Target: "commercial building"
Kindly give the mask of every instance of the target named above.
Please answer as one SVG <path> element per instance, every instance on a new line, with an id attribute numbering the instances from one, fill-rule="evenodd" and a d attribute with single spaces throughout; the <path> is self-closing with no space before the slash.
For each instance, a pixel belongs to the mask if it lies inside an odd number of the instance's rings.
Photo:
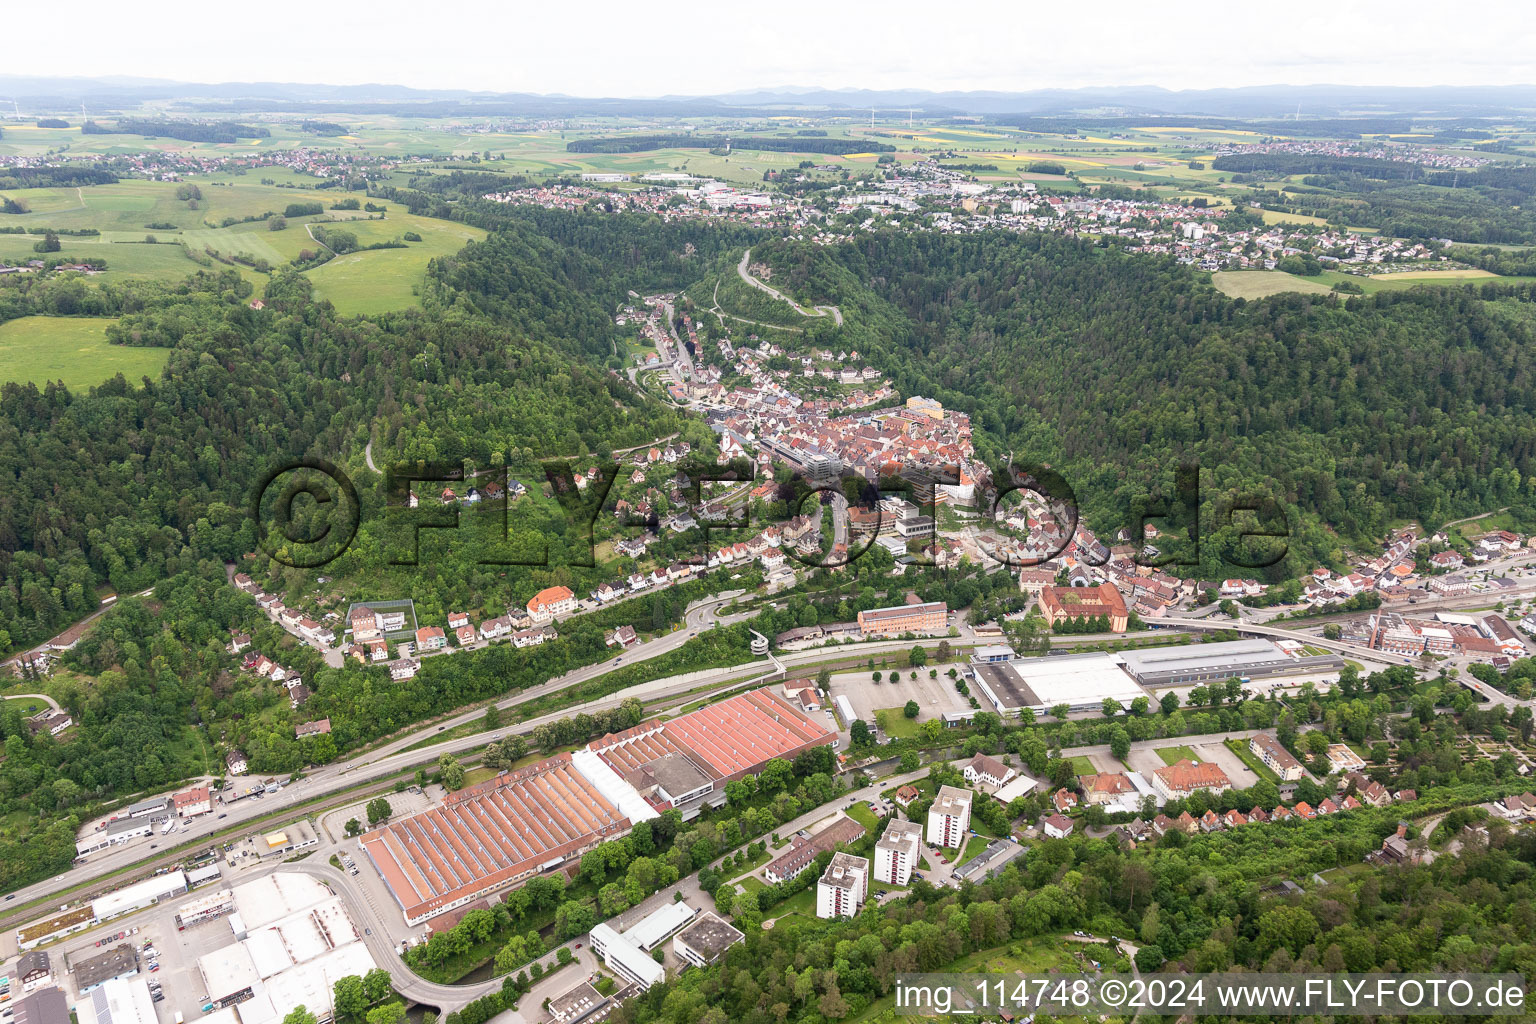
<path id="1" fill-rule="evenodd" d="M 175 919 L 179 928 L 189 927 L 208 922 L 232 913 L 235 909 L 233 893 L 228 889 L 219 889 L 184 904 L 178 909 Z"/>
<path id="2" fill-rule="evenodd" d="M 855 915 L 865 899 L 868 889 L 869 859 L 838 851 L 833 857 L 826 870 L 817 882 L 817 914 L 819 918 L 827 919 Z"/>
<path id="3" fill-rule="evenodd" d="M 1103 583 L 1095 587 L 1067 587 L 1051 586 L 1040 589 L 1039 606 L 1048 626 L 1054 627 L 1057 622 L 1068 619 L 1076 620 L 1102 617 L 1106 619 L 1112 632 L 1121 633 L 1127 629 L 1128 613 L 1124 598 L 1112 583 Z"/>
<path id="4" fill-rule="evenodd" d="M 25 951 L 47 942 L 84 930 L 94 925 L 97 919 L 94 911 L 90 905 L 66 910 L 40 920 L 32 922 L 19 929 L 16 934 L 19 949 Z"/>
<path id="5" fill-rule="evenodd" d="M 1206 790 L 1215 795 L 1231 787 L 1230 780 L 1219 766 L 1210 762 L 1195 762 L 1185 758 L 1176 763 L 1154 771 L 1152 781 L 1154 788 L 1166 799 L 1181 799 L 1199 790 Z"/>
<path id="6" fill-rule="evenodd" d="M 1019 774 L 1006 784 L 992 793 L 991 797 L 1006 807 L 1014 800 L 1029 795 L 1040 782 L 1025 775 Z"/>
<path id="7" fill-rule="evenodd" d="M 231 893 L 236 911 L 247 928 L 254 930 L 299 913 L 328 899 L 332 894 L 319 880 L 308 875 L 285 872 L 275 872 L 233 887 Z"/>
<path id="8" fill-rule="evenodd" d="M 91 991 L 88 998 L 82 998 L 75 1008 L 79 1024 L 158 1024 L 154 1003 L 146 980 L 142 977 L 127 979 L 115 979 L 108 981 Z"/>
<path id="9" fill-rule="evenodd" d="M 163 818 L 169 816 L 173 808 L 172 797 L 162 796 L 145 800 L 134 804 L 118 814 L 118 818 L 126 817 L 131 818 Z"/>
<path id="10" fill-rule="evenodd" d="M 600 923 L 590 931 L 590 941 L 593 952 L 602 957 L 606 966 L 621 977 L 644 990 L 665 979 L 665 971 L 662 965 L 606 923 Z"/>
<path id="11" fill-rule="evenodd" d="M 950 786 L 941 786 L 928 811 L 926 838 L 930 845 L 949 848 L 958 848 L 964 845 L 970 822 L 973 795 L 970 791 Z"/>
<path id="12" fill-rule="evenodd" d="M 610 1003 L 609 997 L 602 995 L 589 981 L 583 981 L 574 987 L 550 999 L 547 1007 L 551 1020 L 558 1024 L 579 1024 Z"/>
<path id="13" fill-rule="evenodd" d="M 77 855 L 82 856 L 151 835 L 166 821 L 167 817 L 132 817 L 113 820 L 87 834 L 76 842 Z"/>
<path id="14" fill-rule="evenodd" d="M 857 616 L 858 628 L 864 637 L 899 636 L 906 633 L 929 634 L 946 632 L 948 627 L 948 611 L 946 602 L 911 603 L 911 604 L 860 611 Z"/>
<path id="15" fill-rule="evenodd" d="M 1125 669 L 1140 684 L 1149 688 L 1222 682 L 1233 678 L 1250 679 L 1279 675 L 1333 671 L 1344 668 L 1344 659 L 1334 654 L 1294 656 L 1284 651 L 1271 641 L 1262 638 L 1126 651 L 1121 656 Z"/>
<path id="16" fill-rule="evenodd" d="M 114 979 L 127 979 L 139 974 L 139 963 L 137 953 L 132 946 L 123 943 L 97 954 L 84 956 L 71 960 L 70 969 L 75 978 L 77 990 L 83 995 Z"/>
<path id="17" fill-rule="evenodd" d="M 744 934 L 712 912 L 707 911 L 697 916 L 696 920 L 681 930 L 673 940 L 673 953 L 683 962 L 701 967 L 707 967 L 717 962 L 731 946 L 744 941 Z"/>
<path id="18" fill-rule="evenodd" d="M 68 1003 L 62 990 L 56 987 L 48 987 L 40 990 L 15 1002 L 13 1012 L 13 1024 L 73 1024 Z"/>
<path id="19" fill-rule="evenodd" d="M 1006 717 L 1015 716 L 1023 707 L 1040 712 L 1063 704 L 1074 710 L 1099 709 L 1105 699 L 1114 699 L 1127 708 L 1136 698 L 1151 696 L 1126 672 L 1119 654 L 1091 653 L 1086 654 L 1020 658 L 1004 662 L 990 662 L 971 666 L 985 709 L 994 710 Z"/>
<path id="20" fill-rule="evenodd" d="M 176 794 L 173 798 L 176 812 L 183 818 L 193 817 L 212 812 L 212 800 L 210 788 L 206 786 L 197 786 Z"/>
<path id="21" fill-rule="evenodd" d="M 303 1005 L 323 1021 L 333 1014 L 332 996 L 336 980 L 349 975 L 363 975 L 377 966 L 362 940 L 362 929 L 352 921 L 343 902 L 317 880 L 303 875 L 277 873 L 234 888 L 233 896 L 240 913 L 229 916 L 231 930 L 237 941 L 200 957 L 196 963 L 210 1002 L 219 1008 L 237 1006 L 241 1024 L 278 1024 L 293 1007 Z M 251 914 L 249 921 L 240 921 L 243 913 Z"/>
<path id="22" fill-rule="evenodd" d="M 188 891 L 186 874 L 178 869 L 145 880 L 104 895 L 94 900 L 92 906 L 98 920 L 104 921 L 117 916 L 157 904 L 161 899 Z"/>
<path id="23" fill-rule="evenodd" d="M 1283 746 L 1273 734 L 1259 733 L 1250 738 L 1249 744 L 1251 752 L 1256 756 L 1283 781 L 1298 781 L 1304 776 L 1304 768 L 1300 761 Z"/>
<path id="24" fill-rule="evenodd" d="M 217 862 L 190 869 L 186 872 L 189 889 L 194 889 L 204 884 L 222 879 L 222 874 Z"/>
<path id="25" fill-rule="evenodd" d="M 885 832 L 875 846 L 875 860 L 874 871 L 876 880 L 890 884 L 907 885 L 920 858 L 922 834 L 922 827 L 914 822 L 893 819 L 888 822 Z"/>

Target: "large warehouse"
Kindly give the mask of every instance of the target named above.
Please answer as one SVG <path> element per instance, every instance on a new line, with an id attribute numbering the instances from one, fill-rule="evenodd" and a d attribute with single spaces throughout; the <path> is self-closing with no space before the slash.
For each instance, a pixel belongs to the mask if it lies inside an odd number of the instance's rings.
<path id="1" fill-rule="evenodd" d="M 1127 707 L 1135 698 L 1150 696 L 1125 670 L 1118 655 L 1091 653 L 1087 654 L 1023 658 L 972 665 L 976 681 L 983 698 L 998 712 L 1006 716 L 1025 708 L 1041 711 L 1064 704 L 1075 710 L 1099 709 L 1105 699 L 1114 699 Z"/>
<path id="2" fill-rule="evenodd" d="M 804 750 L 833 743 L 836 735 L 769 689 L 746 692 L 669 721 L 654 720 L 595 741 L 585 749 L 502 775 L 450 796 L 443 805 L 380 828 L 362 838 L 363 847 L 402 908 L 407 922 L 413 926 L 528 878 L 626 833 L 633 823 L 679 806 L 687 813 L 723 791 L 727 782 L 759 771 L 773 758 L 791 759 Z"/>
<path id="3" fill-rule="evenodd" d="M 773 758 L 792 759 L 803 750 L 833 743 L 836 735 L 771 689 L 750 691 L 665 722 L 654 720 L 592 742 L 587 748 L 660 810 L 678 807 L 723 791 L 725 783 L 758 771 Z"/>
<path id="4" fill-rule="evenodd" d="M 464 905 L 497 888 L 513 884 L 628 831 L 632 821 L 575 766 L 569 753 L 511 772 L 450 795 L 443 805 L 390 824 L 365 836 L 361 843 L 412 925 Z"/>
<path id="5" fill-rule="evenodd" d="M 1252 678 L 1295 673 L 1336 671 L 1344 666 L 1344 660 L 1335 654 L 1293 656 L 1265 638 L 1124 651 L 1120 656 L 1128 672 L 1143 686 L 1158 687 L 1223 682 L 1232 678 Z"/>
<path id="6" fill-rule="evenodd" d="M 242 1024 L 278 1024 L 294 1006 L 304 1005 L 323 1020 L 332 1013 L 332 995 L 336 981 L 348 975 L 363 975 L 377 965 L 362 941 L 362 930 L 353 922 L 342 900 L 313 877 L 279 872 L 233 888 L 233 896 L 240 911 L 229 919 L 237 937 L 243 927 L 245 938 L 199 957 L 197 964 L 209 1001 L 219 1007 L 237 1006 Z M 245 913 L 251 916 L 244 926 L 237 923 Z"/>

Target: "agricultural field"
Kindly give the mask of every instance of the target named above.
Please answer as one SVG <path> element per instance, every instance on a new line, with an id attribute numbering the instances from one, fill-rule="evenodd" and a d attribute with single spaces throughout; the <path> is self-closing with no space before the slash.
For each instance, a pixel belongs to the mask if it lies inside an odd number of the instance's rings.
<path id="1" fill-rule="evenodd" d="M 1232 298 L 1257 299 L 1284 292 L 1292 292 L 1326 294 L 1331 291 L 1331 284 L 1323 284 L 1316 278 L 1305 278 L 1278 271 L 1245 270 L 1241 271 L 1219 271 L 1212 274 L 1212 284 L 1224 294 Z"/>
<path id="2" fill-rule="evenodd" d="M 306 273 L 314 283 L 316 296 L 331 301 L 341 313 L 348 315 L 380 313 L 416 305 L 416 293 L 431 259 L 455 252 L 466 244 L 486 236 L 483 230 L 454 222 L 414 216 L 391 204 L 392 209 L 385 220 L 357 221 L 343 227 L 354 234 L 363 246 L 399 238 L 407 231 L 415 231 L 423 241 L 406 243 L 408 248 L 357 251 L 339 256 Z M 301 227 L 299 237 L 308 240 Z"/>
<path id="3" fill-rule="evenodd" d="M 185 182 L 198 188 L 198 198 L 179 198 L 177 183 L 127 180 L 115 184 L 72 188 L 26 189 L 0 193 L 26 206 L 27 213 L 0 215 L 0 226 L 25 228 L 26 234 L 0 234 L 0 258 L 14 263 L 35 257 L 33 249 L 46 229 L 99 231 L 97 235 L 61 235 L 59 257 L 105 260 L 107 271 L 94 279 L 108 282 L 129 279 L 177 280 L 206 267 L 220 267 L 209 254 L 259 261 L 275 267 L 294 261 L 303 250 L 320 250 L 307 225 L 342 221 L 362 246 L 399 239 L 410 230 L 423 238 L 403 248 L 350 252 L 309 272 L 319 293 L 345 314 L 376 313 L 412 306 L 428 262 L 485 235 L 481 229 L 409 214 L 404 206 L 379 200 L 374 203 L 387 209 L 384 215 L 327 209 L 346 193 L 260 183 L 260 179 L 312 183 L 316 180 L 281 168 L 263 168 L 246 176 L 220 174 Z M 320 202 L 327 210 L 320 215 L 286 218 L 286 228 L 274 231 L 263 215 L 280 214 L 294 202 Z M 268 278 L 242 264 L 237 268 L 260 291 Z"/>
<path id="4" fill-rule="evenodd" d="M 31 382 L 40 386 L 49 381 L 61 381 L 71 387 L 78 388 L 98 384 L 121 372 L 131 383 L 144 376 L 157 376 L 165 364 L 169 349 L 109 345 L 105 336 L 106 327 L 113 322 L 110 318 L 29 316 L 0 324 L 0 380 L 7 382 Z"/>

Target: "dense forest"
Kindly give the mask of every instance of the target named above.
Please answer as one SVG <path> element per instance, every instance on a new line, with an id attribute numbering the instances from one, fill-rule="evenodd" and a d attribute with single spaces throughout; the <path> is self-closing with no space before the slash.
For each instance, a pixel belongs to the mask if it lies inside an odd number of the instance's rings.
<path id="1" fill-rule="evenodd" d="M 1214 169 L 1233 172 L 1233 182 L 1265 182 L 1300 175 L 1300 181 L 1258 197 L 1269 208 L 1326 219 L 1332 226 L 1375 228 L 1384 234 L 1412 238 L 1445 238 L 1468 244 L 1507 244 L 1536 242 L 1536 219 L 1528 208 L 1536 187 L 1536 167 L 1495 165 L 1469 170 L 1432 170 L 1418 163 L 1366 157 L 1279 153 L 1251 153 L 1221 156 L 1212 162 Z"/>
<path id="2" fill-rule="evenodd" d="M 9 190 L 39 188 L 71 188 L 91 185 L 116 183 L 120 178 L 109 170 L 82 164 L 65 164 L 60 166 L 42 167 L 10 166 L 0 169 L 0 189 Z"/>
<path id="3" fill-rule="evenodd" d="M 1291 554 L 1271 571 L 1277 576 L 1298 576 L 1317 560 L 1337 563 L 1340 543 L 1367 541 L 1406 516 L 1434 523 L 1501 504 L 1528 503 L 1536 448 L 1536 363 L 1532 354 L 1533 292 L 1529 287 L 1427 288 L 1340 300 L 1324 296 L 1283 295 L 1255 302 L 1228 300 L 1171 260 L 1126 256 L 1057 235 L 942 235 L 881 233 L 837 248 L 771 241 L 753 250 L 774 267 L 774 283 L 804 303 L 840 303 L 848 323 L 839 342 L 864 352 L 907 394 L 925 394 L 971 414 L 985 457 L 1056 466 L 1066 477 L 1091 524 L 1110 533 L 1130 523 L 1137 502 L 1156 492 L 1168 495 L 1179 462 L 1199 462 L 1206 503 L 1201 571 L 1216 572 L 1235 549 L 1213 519 L 1221 495 L 1271 496 L 1285 507 Z"/>
<path id="4" fill-rule="evenodd" d="M 155 120 L 135 118 L 123 118 L 113 125 L 104 125 L 88 120 L 82 124 L 82 134 L 132 134 L 150 138 L 163 137 L 195 142 L 234 143 L 242 139 L 270 137 L 270 130 L 226 121 L 207 123 L 199 123 L 176 120 Z"/>
<path id="5" fill-rule="evenodd" d="M 313 605 L 314 574 L 247 557 L 259 548 L 247 504 L 258 481 L 274 466 L 312 455 L 350 465 L 358 485 L 364 521 L 357 542 L 328 569 L 359 596 L 416 598 L 424 614 L 441 617 L 449 606 L 495 615 L 555 582 L 587 590 L 606 574 L 591 567 L 590 538 L 559 503 L 539 493 L 541 459 L 606 451 L 676 434 L 706 444 L 708 428 L 642 396 L 625 379 L 584 361 L 610 352 L 612 303 L 624 301 L 626 272 L 647 286 L 694 265 L 685 251 L 704 231 L 638 233 L 622 257 L 618 232 L 588 236 L 583 247 L 545 237 L 528 218 L 500 218 L 485 204 L 498 235 L 433 268 L 424 309 L 367 318 L 339 318 L 300 275 L 279 272 L 263 290 L 264 310 L 251 309 L 252 287 L 233 272 L 199 274 L 181 283 L 95 283 L 70 275 L 0 279 L 0 322 L 31 315 L 114 315 L 109 341 L 171 349 L 166 370 L 158 379 L 114 379 L 92 389 L 6 384 L 0 394 L 0 651 L 35 644 L 95 610 L 105 590 L 121 597 L 68 658 L 60 696 L 79 724 L 67 743 L 32 735 L 18 717 L 4 723 L 9 752 L 0 779 L 0 813 L 24 811 L 0 843 L 0 882 L 9 888 L 69 863 L 76 818 L 116 798 L 220 771 L 221 750 L 239 745 L 258 772 L 290 772 L 328 759 L 428 716 L 520 689 L 609 656 L 604 633 L 620 625 L 662 629 L 681 615 L 681 604 L 712 591 L 714 580 L 678 587 L 656 600 L 629 602 L 562 628 L 560 643 L 522 651 L 505 646 L 427 663 L 413 681 L 392 684 L 380 668 L 329 668 L 225 583 L 225 562 L 241 563 L 290 601 Z M 390 566 L 383 478 L 362 467 L 362 450 L 371 437 L 379 463 L 430 462 L 460 471 L 508 466 L 535 489 L 513 509 L 511 530 L 548 548 L 549 566 L 482 564 L 473 545 L 432 548 L 420 565 Z M 748 641 L 744 628 L 707 633 L 664 657 L 612 672 L 564 696 L 591 697 L 661 674 L 746 660 Z M 252 632 L 257 648 L 302 673 L 313 694 L 302 718 L 290 710 L 286 689 L 241 674 L 225 648 L 232 627 Z M 292 725 L 307 717 L 331 717 L 332 734 L 299 743 Z"/>
<path id="6" fill-rule="evenodd" d="M 526 223 L 514 222 L 482 248 L 442 265 L 426 300 L 431 312 L 410 311 L 367 320 L 341 318 L 309 297 L 306 277 L 280 274 L 267 286 L 263 312 L 248 309 L 249 286 L 232 273 L 202 274 L 177 287 L 146 283 L 93 287 L 77 278 L 7 278 L 0 286 L 0 322 L 31 314 L 120 316 L 111 337 L 121 343 L 172 347 L 166 375 L 138 386 L 118 378 L 81 395 L 58 386 L 7 385 L 0 389 L 0 464 L 15 483 L 0 499 L 0 651 L 36 642 L 93 609 L 102 581 L 124 594 L 180 571 L 183 557 L 233 559 L 253 549 L 246 493 L 273 464 L 305 455 L 359 458 L 372 426 L 381 456 L 476 466 L 606 451 L 678 432 L 683 418 L 633 391 L 625 380 L 572 358 L 609 353 L 612 334 L 605 275 L 597 259 L 540 238 Z M 591 277 L 562 273 L 567 261 Z"/>

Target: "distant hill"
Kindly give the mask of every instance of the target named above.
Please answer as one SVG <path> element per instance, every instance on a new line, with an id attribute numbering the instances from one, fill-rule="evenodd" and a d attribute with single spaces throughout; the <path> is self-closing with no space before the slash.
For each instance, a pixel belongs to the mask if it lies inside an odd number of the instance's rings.
<path id="1" fill-rule="evenodd" d="M 873 90 L 786 86 L 710 95 L 674 95 L 658 97 L 576 97 L 556 94 L 498 93 L 457 89 L 422 89 L 390 84 L 341 85 L 263 82 L 189 83 L 165 79 L 112 76 L 95 78 L 0 75 L 0 100 L 40 108 L 77 108 L 80 104 L 111 109 L 153 100 L 180 99 L 193 109 L 248 112 L 302 108 L 318 112 L 377 111 L 404 106 L 421 115 L 565 116 L 579 114 L 623 114 L 635 116 L 752 116 L 785 108 L 832 110 L 914 110 L 925 115 L 1094 114 L 1102 116 L 1156 114 L 1271 118 L 1300 113 L 1312 117 L 1405 115 L 1496 116 L 1536 112 L 1536 86 L 1387 87 L 1314 84 L 1175 91 L 1148 85 L 1006 91 Z"/>

